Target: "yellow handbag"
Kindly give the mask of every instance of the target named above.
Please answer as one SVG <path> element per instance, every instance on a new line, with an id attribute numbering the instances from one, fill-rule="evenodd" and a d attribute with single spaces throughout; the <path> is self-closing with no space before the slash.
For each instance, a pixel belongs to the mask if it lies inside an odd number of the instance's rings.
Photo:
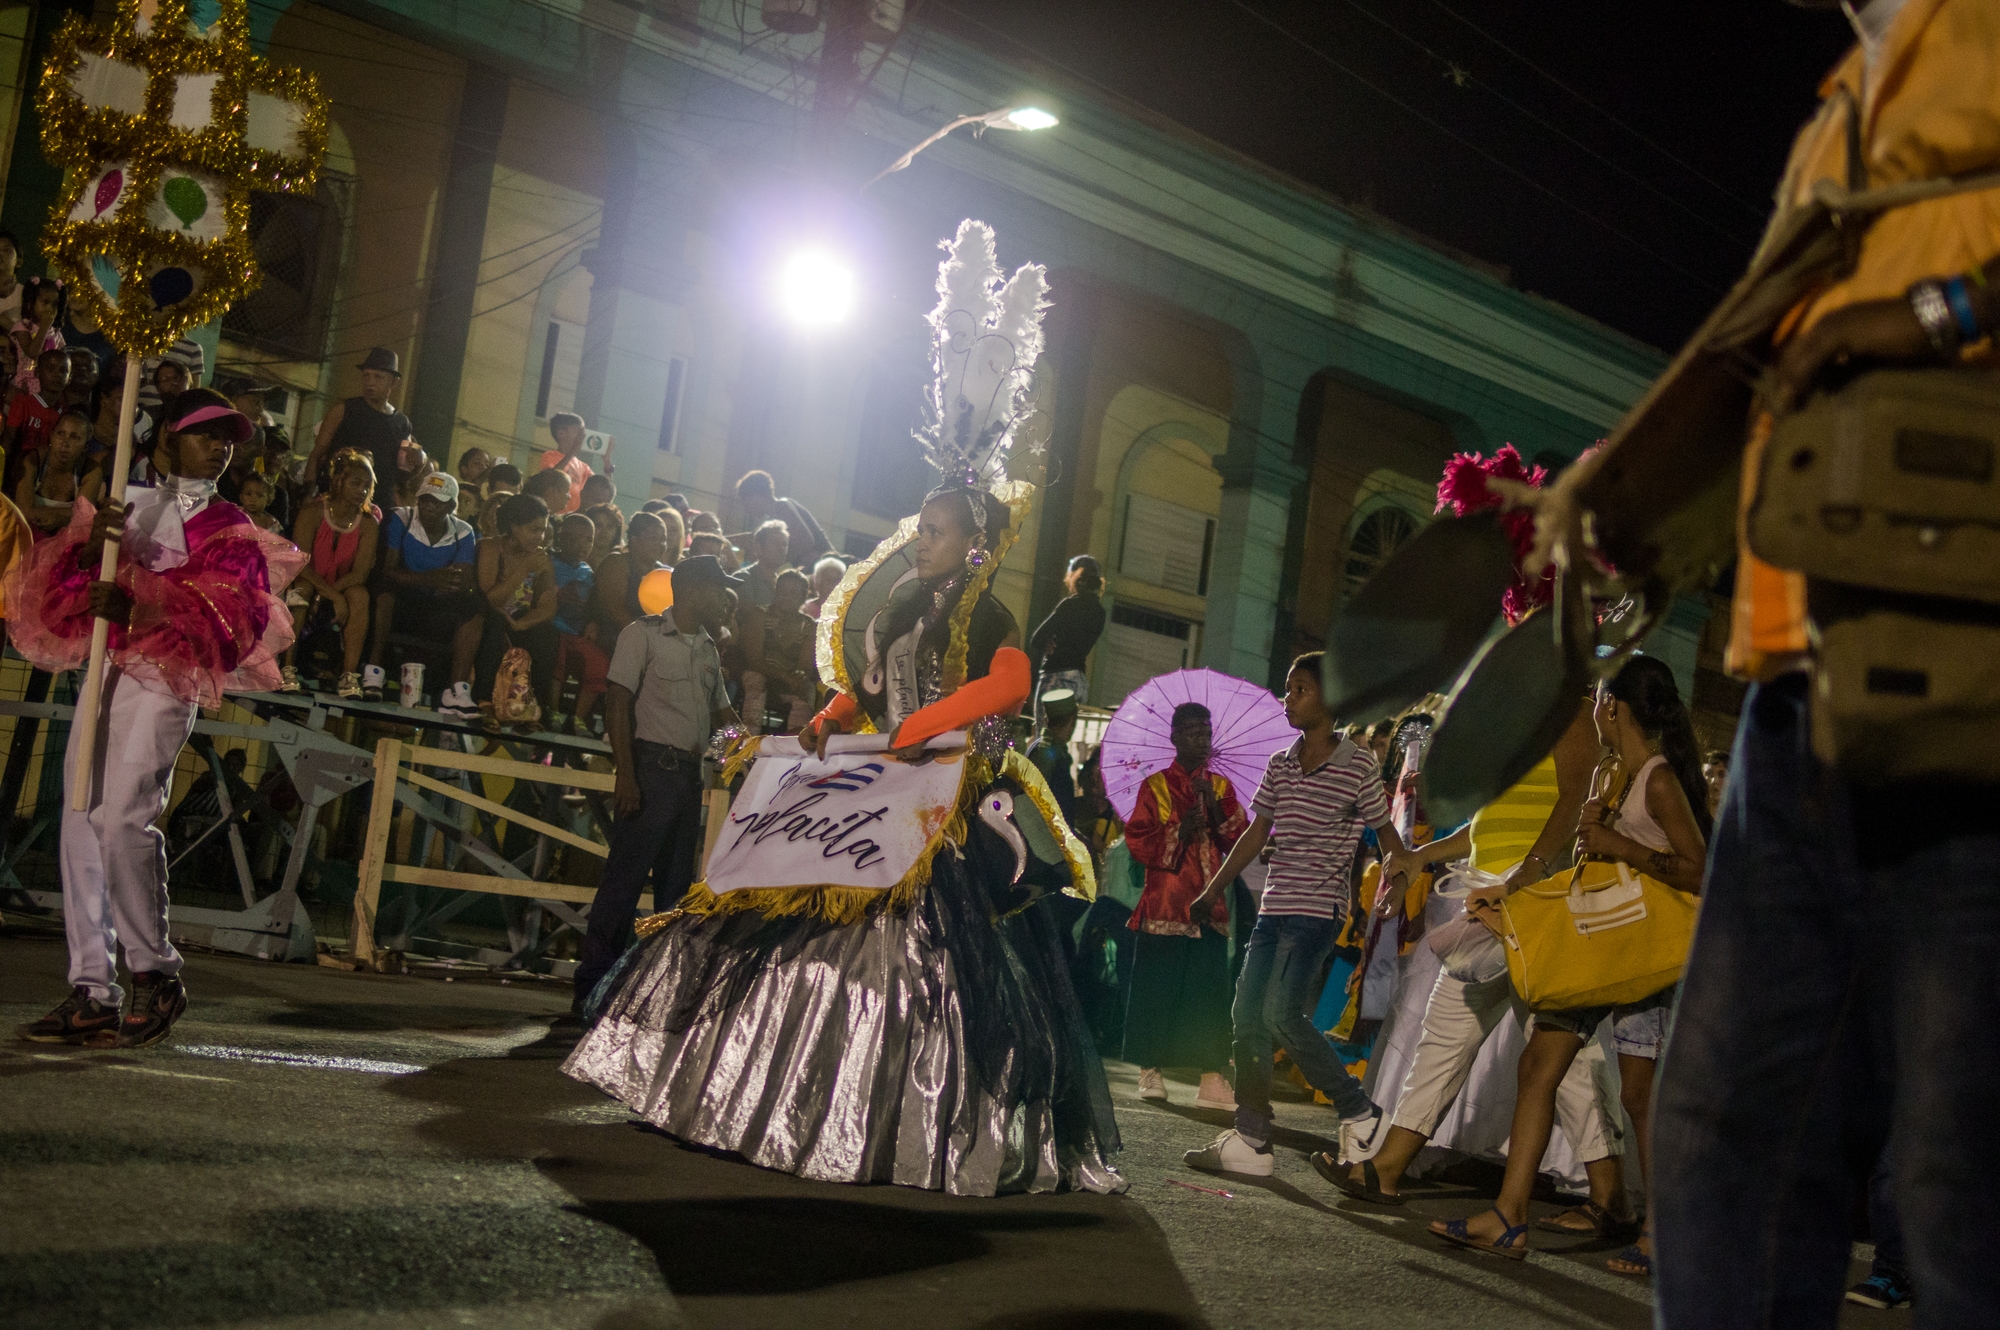
<path id="1" fill-rule="evenodd" d="M 1551 1011 L 1633 1003 L 1666 989 L 1679 979 L 1690 949 L 1700 897 L 1673 888 L 1620 862 L 1592 858 L 1580 861 L 1567 876 L 1524 888 L 1500 902 L 1500 928 L 1512 985 L 1532 1010 Z M 1610 807 L 1613 812 L 1629 792 L 1629 786 Z"/>

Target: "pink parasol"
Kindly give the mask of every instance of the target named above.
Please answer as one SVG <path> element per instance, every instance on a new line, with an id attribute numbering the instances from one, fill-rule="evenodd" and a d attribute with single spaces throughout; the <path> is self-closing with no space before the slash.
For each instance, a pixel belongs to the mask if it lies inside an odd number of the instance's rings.
<path id="1" fill-rule="evenodd" d="M 1140 785 L 1150 775 L 1172 764 L 1175 754 L 1170 735 L 1172 714 L 1177 705 L 1194 701 L 1211 712 L 1213 739 L 1209 768 L 1229 778 L 1246 812 L 1257 792 L 1270 757 L 1293 743 L 1300 733 L 1287 722 L 1282 702 L 1268 690 L 1236 677 L 1202 668 L 1186 669 L 1154 677 L 1129 695 L 1108 724 L 1101 747 L 1101 768 L 1107 794 L 1122 819 L 1131 817 Z"/>

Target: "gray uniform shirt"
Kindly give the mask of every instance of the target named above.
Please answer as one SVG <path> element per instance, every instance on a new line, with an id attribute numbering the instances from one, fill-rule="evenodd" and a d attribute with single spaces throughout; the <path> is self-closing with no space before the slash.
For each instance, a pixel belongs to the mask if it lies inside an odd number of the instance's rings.
<path id="1" fill-rule="evenodd" d="M 717 648 L 704 629 L 680 633 L 670 612 L 634 620 L 620 632 L 607 678 L 634 694 L 634 729 L 636 739 L 699 752 L 707 748 L 712 734 L 712 713 L 729 705 Z"/>

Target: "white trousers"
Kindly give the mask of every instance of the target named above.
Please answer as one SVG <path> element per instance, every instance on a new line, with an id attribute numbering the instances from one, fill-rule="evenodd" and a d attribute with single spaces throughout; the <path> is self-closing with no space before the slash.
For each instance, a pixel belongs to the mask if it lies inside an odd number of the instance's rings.
<path id="1" fill-rule="evenodd" d="M 1429 1138 L 1462 1089 L 1488 1035 L 1513 1007 L 1515 999 L 1507 976 L 1472 985 L 1440 970 L 1423 1018 L 1421 1036 L 1393 1112 L 1392 1123 Z M 1556 1108 L 1558 1121 L 1577 1161 L 1590 1162 L 1620 1153 L 1622 1137 L 1615 1104 L 1605 1104 L 1604 1052 L 1600 1040 L 1587 1040 L 1558 1087 Z"/>
<path id="2" fill-rule="evenodd" d="M 123 998 L 117 979 L 117 947 L 123 942 L 128 970 L 177 974 L 183 961 L 169 938 L 166 841 L 154 823 L 167 808 L 176 758 L 191 734 L 197 708 L 108 667 L 104 681 L 105 706 L 97 732 L 90 807 L 82 813 L 69 806 L 82 727 L 72 723 L 64 770 L 65 805 L 61 827 L 60 856 L 71 985 L 85 987 L 99 1000 L 114 1004 Z"/>

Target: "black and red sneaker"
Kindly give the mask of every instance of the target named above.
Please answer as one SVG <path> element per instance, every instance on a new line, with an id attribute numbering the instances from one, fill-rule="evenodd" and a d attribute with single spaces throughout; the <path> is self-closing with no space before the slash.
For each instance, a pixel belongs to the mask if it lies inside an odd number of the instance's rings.
<path id="1" fill-rule="evenodd" d="M 48 1014 L 34 1022 L 16 1027 L 17 1035 L 23 1040 L 40 1043 L 81 1045 L 95 1036 L 115 1036 L 120 1026 L 120 1010 L 118 1005 L 105 1003 L 92 996 L 87 988 L 78 985 L 67 998 Z"/>
<path id="2" fill-rule="evenodd" d="M 136 972 L 132 975 L 133 991 L 131 1006 L 116 1034 L 116 1048 L 142 1048 L 161 1042 L 187 1007 L 186 988 L 178 976 L 155 972 Z"/>

